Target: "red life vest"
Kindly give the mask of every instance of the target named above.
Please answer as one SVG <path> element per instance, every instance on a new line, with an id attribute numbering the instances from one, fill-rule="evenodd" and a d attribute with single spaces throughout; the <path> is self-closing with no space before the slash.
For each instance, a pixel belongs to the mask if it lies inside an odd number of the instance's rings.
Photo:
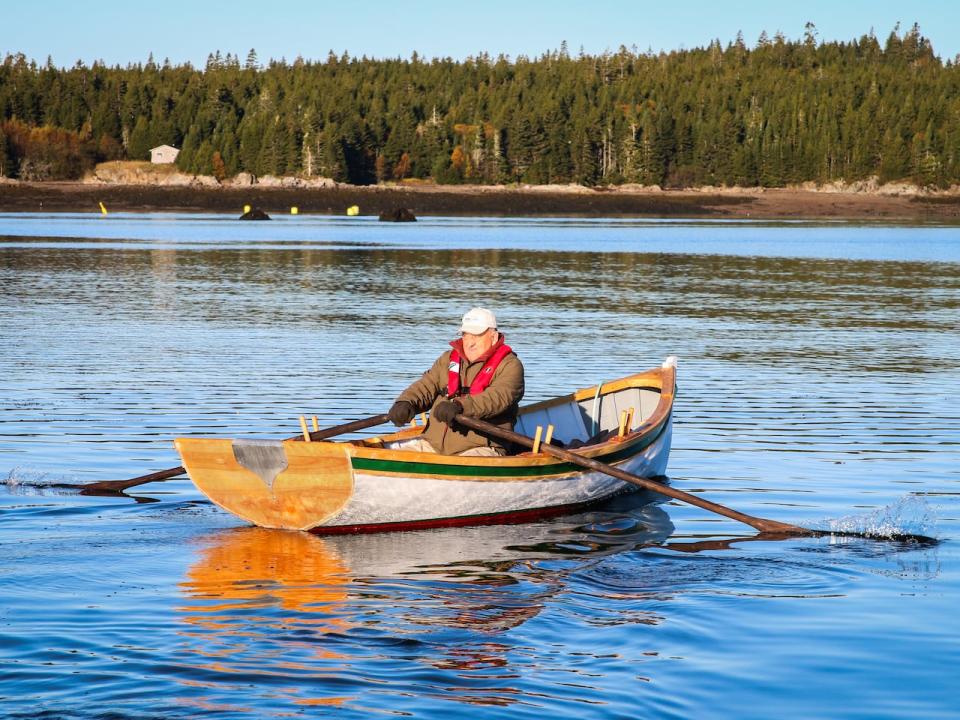
<path id="1" fill-rule="evenodd" d="M 496 369 L 504 358 L 512 352 L 511 348 L 501 340 L 501 343 L 486 361 L 468 389 L 470 395 L 476 395 L 482 393 L 489 385 Z M 447 394 L 448 398 L 454 398 L 466 393 L 461 392 L 460 367 L 461 355 L 455 346 L 450 354 L 450 363 L 448 369 L 448 377 Z"/>

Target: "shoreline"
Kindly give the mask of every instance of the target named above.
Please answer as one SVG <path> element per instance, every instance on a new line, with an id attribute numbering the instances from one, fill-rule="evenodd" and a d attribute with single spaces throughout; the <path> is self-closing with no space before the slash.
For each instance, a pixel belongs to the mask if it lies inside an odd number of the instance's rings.
<path id="1" fill-rule="evenodd" d="M 100 201 L 111 211 L 144 212 L 223 212 L 241 214 L 244 204 L 260 208 L 273 215 L 288 214 L 295 205 L 301 214 L 345 215 L 347 207 L 359 205 L 360 215 L 375 215 L 401 207 L 409 208 L 417 217 L 438 216 L 546 217 L 646 217 L 783 220 L 859 220 L 960 222 L 960 195 L 896 195 L 862 192 L 832 192 L 790 189 L 719 189 L 659 190 L 570 188 L 566 187 L 416 186 L 354 186 L 342 184 L 332 187 L 211 187 L 69 182 L 0 182 L 0 212 L 99 212 Z"/>

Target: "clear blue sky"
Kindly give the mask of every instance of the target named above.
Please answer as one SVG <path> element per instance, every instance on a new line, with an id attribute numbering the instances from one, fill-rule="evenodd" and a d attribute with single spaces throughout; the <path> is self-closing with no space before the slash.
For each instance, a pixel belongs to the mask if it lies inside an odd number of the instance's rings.
<path id="1" fill-rule="evenodd" d="M 919 0 L 895 2 L 887 0 L 809 0 L 805 3 L 764 0 L 729 2 L 702 0 L 590 0 L 544 2 L 540 0 L 449 0 L 439 1 L 397 0 L 251 2 L 213 3 L 200 0 L 167 0 L 156 5 L 114 0 L 84 3 L 73 0 L 49 0 L 36 3 L 10 2 L 0 13 L 0 55 L 19 51 L 42 63 L 49 55 L 58 66 L 101 59 L 111 65 L 145 61 L 152 51 L 156 61 L 191 62 L 202 67 L 210 51 L 232 52 L 244 59 L 249 49 L 255 47 L 262 62 L 272 57 L 324 59 L 329 50 L 376 57 L 409 57 L 414 50 L 426 57 L 449 56 L 458 59 L 481 53 L 536 56 L 566 40 L 571 52 L 597 53 L 623 45 L 656 51 L 704 46 L 717 37 L 725 46 L 740 30 L 751 47 L 764 29 L 771 35 L 780 30 L 791 40 L 802 37 L 806 21 L 814 22 L 821 40 L 850 40 L 873 29 L 882 42 L 898 21 L 905 30 L 917 21 L 940 57 L 953 60 L 960 51 L 960 0 Z"/>

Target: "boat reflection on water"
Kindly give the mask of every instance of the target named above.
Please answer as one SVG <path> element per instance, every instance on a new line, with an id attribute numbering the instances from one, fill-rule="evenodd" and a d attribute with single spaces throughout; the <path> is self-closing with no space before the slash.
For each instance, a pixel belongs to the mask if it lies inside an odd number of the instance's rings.
<path id="1" fill-rule="evenodd" d="M 183 683 L 192 686 L 187 704 L 208 709 L 219 706 L 216 699 L 225 686 L 240 683 L 270 684 L 272 693 L 296 705 L 338 705 L 351 700 L 348 695 L 327 696 L 344 688 L 344 678 L 369 672 L 353 666 L 381 662 L 391 656 L 399 638 L 452 630 L 468 632 L 469 642 L 424 642 L 421 661 L 439 670 L 504 666 L 508 647 L 491 638 L 536 616 L 565 586 L 566 576 L 595 558 L 663 542 L 674 529 L 667 515 L 642 492 L 615 499 L 599 510 L 541 522 L 396 533 L 321 537 L 301 532 L 248 527 L 219 531 L 204 537 L 197 558 L 178 587 L 186 601 L 179 607 L 184 668 Z"/>
<path id="2" fill-rule="evenodd" d="M 320 538 L 304 533 L 249 527 L 216 532 L 201 539 L 203 546 L 179 587 L 186 600 L 179 610 L 182 672 L 176 675 L 185 689 L 178 702 L 200 712 L 255 713 L 254 708 L 239 708 L 230 701 L 231 689 L 240 684 L 256 685 L 281 683 L 290 687 L 266 689 L 263 696 L 281 697 L 293 705 L 341 705 L 350 698 L 339 696 L 310 697 L 309 687 L 318 687 L 345 659 L 323 638 L 347 633 L 351 626 L 343 609 L 348 599 L 349 572 L 337 553 Z"/>
<path id="3" fill-rule="evenodd" d="M 299 621 L 308 620 L 319 622 L 317 618 L 347 598 L 345 587 L 349 580 L 348 571 L 333 548 L 327 547 L 321 539 L 306 533 L 278 531 L 250 527 L 223 531 L 207 539 L 209 543 L 201 552 L 200 559 L 189 568 L 186 580 L 179 586 L 189 597 L 208 601 L 201 605 L 182 607 L 187 622 L 210 628 L 224 627 L 218 619 L 223 612 L 236 613 L 242 610 L 247 620 L 275 623 L 283 613 L 304 614 Z M 271 617 L 257 617 L 257 610 L 269 610 Z M 340 626 L 337 617 L 330 617 L 331 626 Z"/>

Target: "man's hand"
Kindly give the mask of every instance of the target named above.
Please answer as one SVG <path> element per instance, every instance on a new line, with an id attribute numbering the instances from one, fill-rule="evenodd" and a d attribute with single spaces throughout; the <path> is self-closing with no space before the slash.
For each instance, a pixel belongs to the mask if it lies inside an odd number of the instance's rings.
<path id="1" fill-rule="evenodd" d="M 407 424 L 413 418 L 416 413 L 416 409 L 412 403 L 405 401 L 396 401 L 390 409 L 387 414 L 391 422 L 398 427 Z"/>
<path id="2" fill-rule="evenodd" d="M 432 412 L 432 417 L 439 421 L 451 425 L 456 415 L 463 413 L 463 406 L 459 401 L 453 400 L 443 400 L 435 406 Z"/>

